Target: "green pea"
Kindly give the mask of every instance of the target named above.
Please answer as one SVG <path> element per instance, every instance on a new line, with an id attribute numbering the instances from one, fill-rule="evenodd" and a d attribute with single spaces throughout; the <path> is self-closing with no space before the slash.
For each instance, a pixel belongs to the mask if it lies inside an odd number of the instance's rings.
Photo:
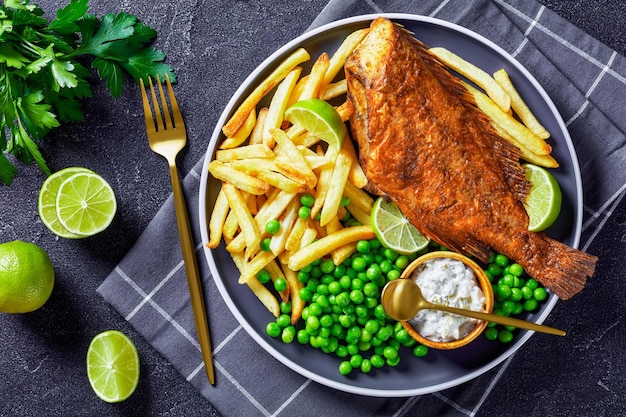
<path id="1" fill-rule="evenodd" d="M 371 282 L 369 282 L 364 285 L 363 290 L 363 294 L 367 297 L 379 297 L 380 295 L 379 287 L 375 284 Z"/>
<path id="2" fill-rule="evenodd" d="M 495 263 L 490 263 L 488 266 L 488 271 L 495 277 L 500 276 L 502 272 L 502 267 Z"/>
<path id="3" fill-rule="evenodd" d="M 352 261 L 351 266 L 354 270 L 358 272 L 363 271 L 367 268 L 367 264 L 363 258 L 358 256 L 354 257 Z"/>
<path id="4" fill-rule="evenodd" d="M 311 328 L 309 329 L 315 330 L 319 329 L 320 325 L 319 317 L 311 315 L 306 319 L 306 327 Z"/>
<path id="5" fill-rule="evenodd" d="M 311 301 L 313 296 L 313 293 L 309 288 L 305 287 L 304 287 L 299 290 L 299 294 L 301 299 L 306 302 Z"/>
<path id="6" fill-rule="evenodd" d="M 494 261 L 498 266 L 503 267 L 507 266 L 509 262 L 509 258 L 502 254 L 497 254 L 494 259 Z"/>
<path id="7" fill-rule="evenodd" d="M 353 368 L 357 368 L 360 367 L 363 360 L 363 358 L 361 354 L 355 354 L 357 355 L 352 355 L 349 362 Z"/>
<path id="8" fill-rule="evenodd" d="M 300 207 L 298 210 L 298 217 L 303 219 L 307 219 L 310 218 L 311 214 L 311 208 L 306 206 L 300 206 Z"/>
<path id="9" fill-rule="evenodd" d="M 288 314 L 280 314 L 276 319 L 276 323 L 282 328 L 284 328 L 290 325 L 291 319 L 290 315 Z"/>
<path id="10" fill-rule="evenodd" d="M 361 372 L 366 373 L 364 374 L 370 373 L 372 369 L 372 365 L 370 360 L 368 359 L 363 359 L 360 365 L 360 368 Z"/>
<path id="11" fill-rule="evenodd" d="M 381 368 L 384 366 L 385 362 L 381 355 L 375 354 L 370 357 L 370 359 L 371 365 L 376 368 Z"/>
<path id="12" fill-rule="evenodd" d="M 340 358 L 344 358 L 348 356 L 348 352 L 347 349 L 345 345 L 338 345 L 334 353 L 335 353 L 336 356 Z"/>
<path id="13" fill-rule="evenodd" d="M 380 330 L 376 333 L 376 337 L 382 341 L 385 341 L 391 337 L 391 332 L 385 327 L 383 327 L 379 329 Z"/>
<path id="14" fill-rule="evenodd" d="M 538 301 L 544 301 L 547 297 L 548 295 L 546 290 L 542 287 L 537 287 L 533 292 L 533 298 Z"/>
<path id="15" fill-rule="evenodd" d="M 374 281 L 378 279 L 378 277 L 382 275 L 382 271 L 379 265 L 377 264 L 372 264 L 367 268 L 366 273 L 367 279 L 371 281 Z"/>
<path id="16" fill-rule="evenodd" d="M 525 285 L 521 287 L 522 297 L 523 299 L 527 300 L 533 297 L 533 290 L 529 287 L 526 285 Z"/>
<path id="17" fill-rule="evenodd" d="M 395 261 L 395 266 L 400 269 L 403 269 L 407 267 L 409 263 L 409 257 L 405 255 L 400 255 Z"/>
<path id="18" fill-rule="evenodd" d="M 267 270 L 263 269 L 262 270 L 258 272 L 256 276 L 259 282 L 263 284 L 267 283 L 271 280 L 271 276 L 269 272 Z"/>
<path id="19" fill-rule="evenodd" d="M 386 275 L 393 269 L 393 265 L 392 264 L 389 260 L 385 259 L 379 264 L 382 274 Z"/>
<path id="20" fill-rule="evenodd" d="M 295 327 L 290 325 L 290 326 L 285 327 L 282 331 L 281 336 L 281 340 L 284 341 L 282 342 L 287 344 L 292 343 L 295 338 L 296 332 Z"/>
<path id="21" fill-rule="evenodd" d="M 403 343 L 404 343 L 411 338 L 408 332 L 403 328 L 395 332 L 395 338 L 398 342 Z"/>
<path id="22" fill-rule="evenodd" d="M 502 301 L 503 300 L 507 299 L 511 294 L 511 290 L 510 286 L 502 284 L 498 284 L 496 288 L 496 292 Z"/>
<path id="23" fill-rule="evenodd" d="M 538 305 L 538 301 L 536 299 L 532 298 L 527 300 L 523 303 L 523 307 L 525 311 L 531 312 L 537 309 Z"/>
<path id="24" fill-rule="evenodd" d="M 371 251 L 371 245 L 370 241 L 364 240 L 359 240 L 356 245 L 356 249 L 359 253 L 363 254 L 370 253 Z"/>
<path id="25" fill-rule="evenodd" d="M 418 344 L 413 350 L 413 354 L 418 357 L 422 357 L 427 355 L 429 350 L 427 346 L 420 344 Z"/>
<path id="26" fill-rule="evenodd" d="M 514 336 L 512 332 L 511 331 L 504 329 L 506 330 L 501 330 L 498 335 L 498 340 L 503 343 L 509 343 L 513 340 Z"/>
<path id="27" fill-rule="evenodd" d="M 526 282 L 526 284 L 524 284 L 532 290 L 534 290 L 539 287 L 539 283 L 533 278 L 529 278 Z"/>
<path id="28" fill-rule="evenodd" d="M 270 250 L 271 239 L 269 237 L 266 237 L 260 242 L 260 246 L 261 250 L 265 252 L 269 252 Z"/>
<path id="29" fill-rule="evenodd" d="M 305 193 L 300 196 L 300 204 L 303 206 L 311 208 L 314 205 L 315 199 L 313 195 L 309 193 Z"/>
<path id="30" fill-rule="evenodd" d="M 296 333 L 296 338 L 299 343 L 305 345 L 309 343 L 310 339 L 310 335 L 303 328 Z"/>
<path id="31" fill-rule="evenodd" d="M 275 279 L 274 283 L 274 287 L 278 292 L 285 291 L 287 287 L 287 283 L 286 279 L 282 277 L 279 277 Z"/>
<path id="32" fill-rule="evenodd" d="M 340 201 L 340 205 L 341 207 L 345 207 L 350 204 L 350 198 L 346 197 L 342 197 L 342 199 Z"/>
<path id="33" fill-rule="evenodd" d="M 401 274 L 400 271 L 393 269 L 387 273 L 387 279 L 391 281 L 399 278 Z"/>
<path id="34" fill-rule="evenodd" d="M 388 346 L 384 348 L 383 352 L 383 356 L 387 359 L 393 359 L 397 357 L 398 357 L 398 350 L 395 348 L 391 346 Z"/>
<path id="35" fill-rule="evenodd" d="M 282 328 L 275 322 L 271 322 L 266 325 L 266 332 L 269 336 L 273 337 L 277 337 L 281 334 Z"/>
<path id="36" fill-rule="evenodd" d="M 524 272 L 523 268 L 518 263 L 514 263 L 509 266 L 509 273 L 513 275 L 518 277 L 522 275 Z"/>
<path id="37" fill-rule="evenodd" d="M 342 361 L 339 366 L 339 373 L 342 375 L 346 376 L 350 374 L 352 372 L 353 368 L 349 361 Z"/>
<path id="38" fill-rule="evenodd" d="M 499 331 L 494 327 L 490 327 L 486 329 L 484 333 L 485 338 L 492 341 L 496 340 L 498 337 Z"/>
<path id="39" fill-rule="evenodd" d="M 342 288 L 339 282 L 335 281 L 334 281 L 328 284 L 328 290 L 330 294 L 335 295 L 339 294 L 342 290 Z"/>
<path id="40" fill-rule="evenodd" d="M 349 289 L 351 286 L 352 278 L 348 275 L 344 275 L 339 279 L 339 283 L 342 289 Z"/>
<path id="41" fill-rule="evenodd" d="M 279 232 L 281 224 L 278 220 L 273 219 L 273 220 L 268 221 L 265 226 L 265 228 L 266 232 L 272 235 L 273 235 Z"/>

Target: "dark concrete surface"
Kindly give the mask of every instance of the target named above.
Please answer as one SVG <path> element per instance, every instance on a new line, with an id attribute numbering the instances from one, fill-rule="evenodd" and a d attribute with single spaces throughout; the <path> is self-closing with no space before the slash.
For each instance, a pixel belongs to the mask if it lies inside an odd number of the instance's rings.
<path id="1" fill-rule="evenodd" d="M 146 140 L 138 86 L 128 82 L 123 97 L 114 101 L 101 83 L 94 78 L 94 97 L 85 102 L 86 122 L 54 130 L 41 147 L 52 171 L 69 166 L 86 166 L 103 175 L 115 189 L 119 203 L 118 213 L 110 229 L 97 236 L 79 241 L 55 238 L 37 218 L 37 194 L 44 177 L 36 168 L 21 165 L 12 187 L 0 186 L 0 243 L 17 239 L 35 242 L 46 250 L 54 262 L 57 278 L 50 301 L 38 311 L 23 315 L 0 314 L 0 416 L 218 416 L 209 402 L 202 397 L 109 306 L 94 291 L 125 254 L 171 192 L 165 162 L 149 150 Z M 155 46 L 165 51 L 180 80 L 175 90 L 186 119 L 190 141 L 179 161 L 182 175 L 205 153 L 213 127 L 230 95 L 251 70 L 273 51 L 305 29 L 326 4 L 325 0 L 206 0 L 167 2 L 146 0 L 118 1 L 90 0 L 91 10 L 96 15 L 125 10 L 159 31 Z M 569 351 L 552 348 L 548 339 L 532 338 L 511 364 L 506 375 L 481 409 L 479 415 L 572 416 L 623 416 L 625 387 L 593 396 L 595 402 L 590 405 L 585 392 L 579 392 L 577 382 L 598 365 L 624 375 L 624 362 L 606 365 L 616 350 L 622 350 L 623 340 L 600 336 L 594 345 Z M 137 391 L 129 400 L 113 406 L 96 398 L 87 382 L 84 363 L 87 346 L 94 335 L 109 328 L 119 329 L 134 339 L 141 354 L 142 376 Z M 540 0 L 545 5 L 624 55 L 626 40 L 626 5 L 620 0 Z M 626 209 L 624 201 L 605 229 L 614 231 L 597 240 L 589 251 L 602 254 L 610 262 L 621 262 L 614 241 L 621 239 L 619 224 L 625 223 Z M 586 310 L 583 298 L 571 302 L 566 311 L 557 305 L 553 315 L 583 314 Z M 51 15 L 67 1 L 39 0 L 39 4 Z M 599 379 L 598 390 L 608 391 Z"/>

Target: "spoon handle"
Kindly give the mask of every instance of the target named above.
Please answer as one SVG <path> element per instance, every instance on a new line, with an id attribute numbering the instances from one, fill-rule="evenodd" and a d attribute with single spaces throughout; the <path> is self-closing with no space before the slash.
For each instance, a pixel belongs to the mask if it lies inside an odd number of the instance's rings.
<path id="1" fill-rule="evenodd" d="M 429 303 L 428 307 L 424 308 L 434 309 L 477 319 L 494 322 L 500 324 L 514 326 L 518 328 L 526 329 L 553 335 L 563 336 L 567 335 L 565 331 L 551 327 L 532 323 L 524 320 L 487 313 L 464 309 L 457 308 Z"/>

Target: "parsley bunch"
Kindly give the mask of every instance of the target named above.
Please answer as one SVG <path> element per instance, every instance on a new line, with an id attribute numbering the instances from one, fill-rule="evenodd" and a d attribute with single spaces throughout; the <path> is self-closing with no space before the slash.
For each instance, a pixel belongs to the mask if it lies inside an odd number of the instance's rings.
<path id="1" fill-rule="evenodd" d="M 147 45 L 157 36 L 155 30 L 138 22 L 136 17 L 127 13 L 107 14 L 100 19 L 88 13 L 88 0 L 73 0 L 66 6 L 58 10 L 55 19 L 50 22 L 43 17 L 44 11 L 36 4 L 29 4 L 29 0 L 4 0 L 4 5 L 0 7 L 0 182 L 10 185 L 18 169 L 6 158 L 9 152 L 26 164 L 35 162 L 46 175 L 51 175 L 37 143 L 53 128 L 66 121 L 79 122 L 83 120 L 81 100 L 91 96 L 92 92 L 89 82 L 90 71 L 84 64 L 86 56 L 114 98 L 121 96 L 125 72 L 137 80 L 159 74 L 163 79 L 166 72 L 173 81 L 175 77 L 171 67 L 163 62 L 166 54 Z"/>

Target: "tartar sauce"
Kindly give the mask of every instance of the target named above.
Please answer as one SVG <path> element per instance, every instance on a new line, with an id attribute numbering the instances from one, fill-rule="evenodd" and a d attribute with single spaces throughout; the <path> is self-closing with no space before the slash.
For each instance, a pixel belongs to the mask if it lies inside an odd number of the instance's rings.
<path id="1" fill-rule="evenodd" d="M 425 262 L 417 268 L 412 277 L 417 283 L 426 299 L 432 303 L 479 311 L 483 311 L 485 296 L 477 283 L 473 270 L 460 261 L 448 258 L 437 258 Z M 438 342 L 447 342 L 460 339 L 467 335 L 476 325 L 478 320 L 435 310 L 421 310 L 413 319 L 409 320 L 410 324 L 425 338 Z"/>

